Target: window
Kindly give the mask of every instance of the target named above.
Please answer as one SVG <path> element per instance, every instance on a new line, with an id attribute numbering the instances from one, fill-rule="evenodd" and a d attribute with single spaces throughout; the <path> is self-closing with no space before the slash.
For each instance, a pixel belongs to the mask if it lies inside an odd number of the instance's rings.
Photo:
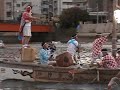
<path id="1" fill-rule="evenodd" d="M 16 7 L 20 7 L 20 4 L 16 4 Z"/>
<path id="2" fill-rule="evenodd" d="M 8 11 L 10 12 L 6 12 L 7 16 L 7 17 L 11 17 L 12 16 L 12 12 Z"/>
<path id="3" fill-rule="evenodd" d="M 43 12 L 48 12 L 48 9 L 47 8 L 43 8 Z"/>
<path id="4" fill-rule="evenodd" d="M 42 4 L 49 4 L 48 1 L 43 1 Z"/>
<path id="5" fill-rule="evenodd" d="M 9 8 L 13 7 L 12 6 L 12 3 L 10 2 L 6 2 L 6 6 Z"/>
<path id="6" fill-rule="evenodd" d="M 29 5 L 31 5 L 31 2 L 22 2 L 22 6 Z"/>

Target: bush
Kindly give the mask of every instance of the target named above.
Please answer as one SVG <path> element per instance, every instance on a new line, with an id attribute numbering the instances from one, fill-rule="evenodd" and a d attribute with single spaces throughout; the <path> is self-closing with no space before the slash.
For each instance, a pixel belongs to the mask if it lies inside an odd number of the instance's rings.
<path id="1" fill-rule="evenodd" d="M 60 22 L 61 28 L 70 28 L 71 27 L 76 28 L 80 21 L 85 22 L 89 20 L 89 15 L 87 11 L 85 10 L 81 10 L 81 9 L 77 7 L 72 7 L 74 8 L 69 8 L 63 11 L 61 15 L 60 16 Z"/>
<path id="2" fill-rule="evenodd" d="M 66 29 L 62 29 L 63 34 L 66 36 L 71 37 L 73 34 L 77 33 L 76 29 L 74 28 L 68 28 Z"/>

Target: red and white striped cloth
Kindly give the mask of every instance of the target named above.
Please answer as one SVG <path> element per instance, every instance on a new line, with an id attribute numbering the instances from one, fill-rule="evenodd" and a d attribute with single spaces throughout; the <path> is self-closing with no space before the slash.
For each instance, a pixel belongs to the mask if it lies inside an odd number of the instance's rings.
<path id="1" fill-rule="evenodd" d="M 115 59 L 112 55 L 108 55 L 104 56 L 102 60 L 101 65 L 105 68 L 113 69 L 118 67 L 118 65 Z"/>
<path id="2" fill-rule="evenodd" d="M 98 57 L 98 56 L 101 52 L 103 44 L 107 41 L 107 36 L 101 36 L 101 37 L 96 39 L 93 43 L 92 52 L 92 57 L 94 58 Z"/>

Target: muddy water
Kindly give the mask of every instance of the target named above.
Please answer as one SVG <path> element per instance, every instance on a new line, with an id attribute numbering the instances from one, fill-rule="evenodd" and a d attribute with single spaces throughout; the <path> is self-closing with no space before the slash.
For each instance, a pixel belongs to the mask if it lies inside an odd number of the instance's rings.
<path id="1" fill-rule="evenodd" d="M 72 84 L 58 83 L 43 83 L 33 82 L 35 83 L 31 82 L 28 82 L 16 80 L 4 80 L 6 81 L 2 81 L 1 84 L 1 89 L 0 90 L 107 90 L 107 85 L 92 84 Z"/>

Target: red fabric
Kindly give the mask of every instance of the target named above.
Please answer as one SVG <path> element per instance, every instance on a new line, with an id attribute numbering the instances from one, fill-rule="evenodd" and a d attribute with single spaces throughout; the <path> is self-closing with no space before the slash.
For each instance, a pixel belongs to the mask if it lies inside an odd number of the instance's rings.
<path id="1" fill-rule="evenodd" d="M 103 57 L 102 64 L 103 67 L 106 68 L 112 69 L 117 68 L 118 64 L 117 63 L 115 60 L 115 58 L 111 55 L 107 55 Z"/>
<path id="2" fill-rule="evenodd" d="M 92 53 L 92 57 L 97 57 L 100 53 L 102 49 L 103 44 L 107 41 L 107 36 L 103 36 L 99 38 L 98 38 L 93 42 Z"/>
<path id="3" fill-rule="evenodd" d="M 30 20 L 30 16 L 28 12 L 24 12 L 22 16 L 23 20 Z"/>

